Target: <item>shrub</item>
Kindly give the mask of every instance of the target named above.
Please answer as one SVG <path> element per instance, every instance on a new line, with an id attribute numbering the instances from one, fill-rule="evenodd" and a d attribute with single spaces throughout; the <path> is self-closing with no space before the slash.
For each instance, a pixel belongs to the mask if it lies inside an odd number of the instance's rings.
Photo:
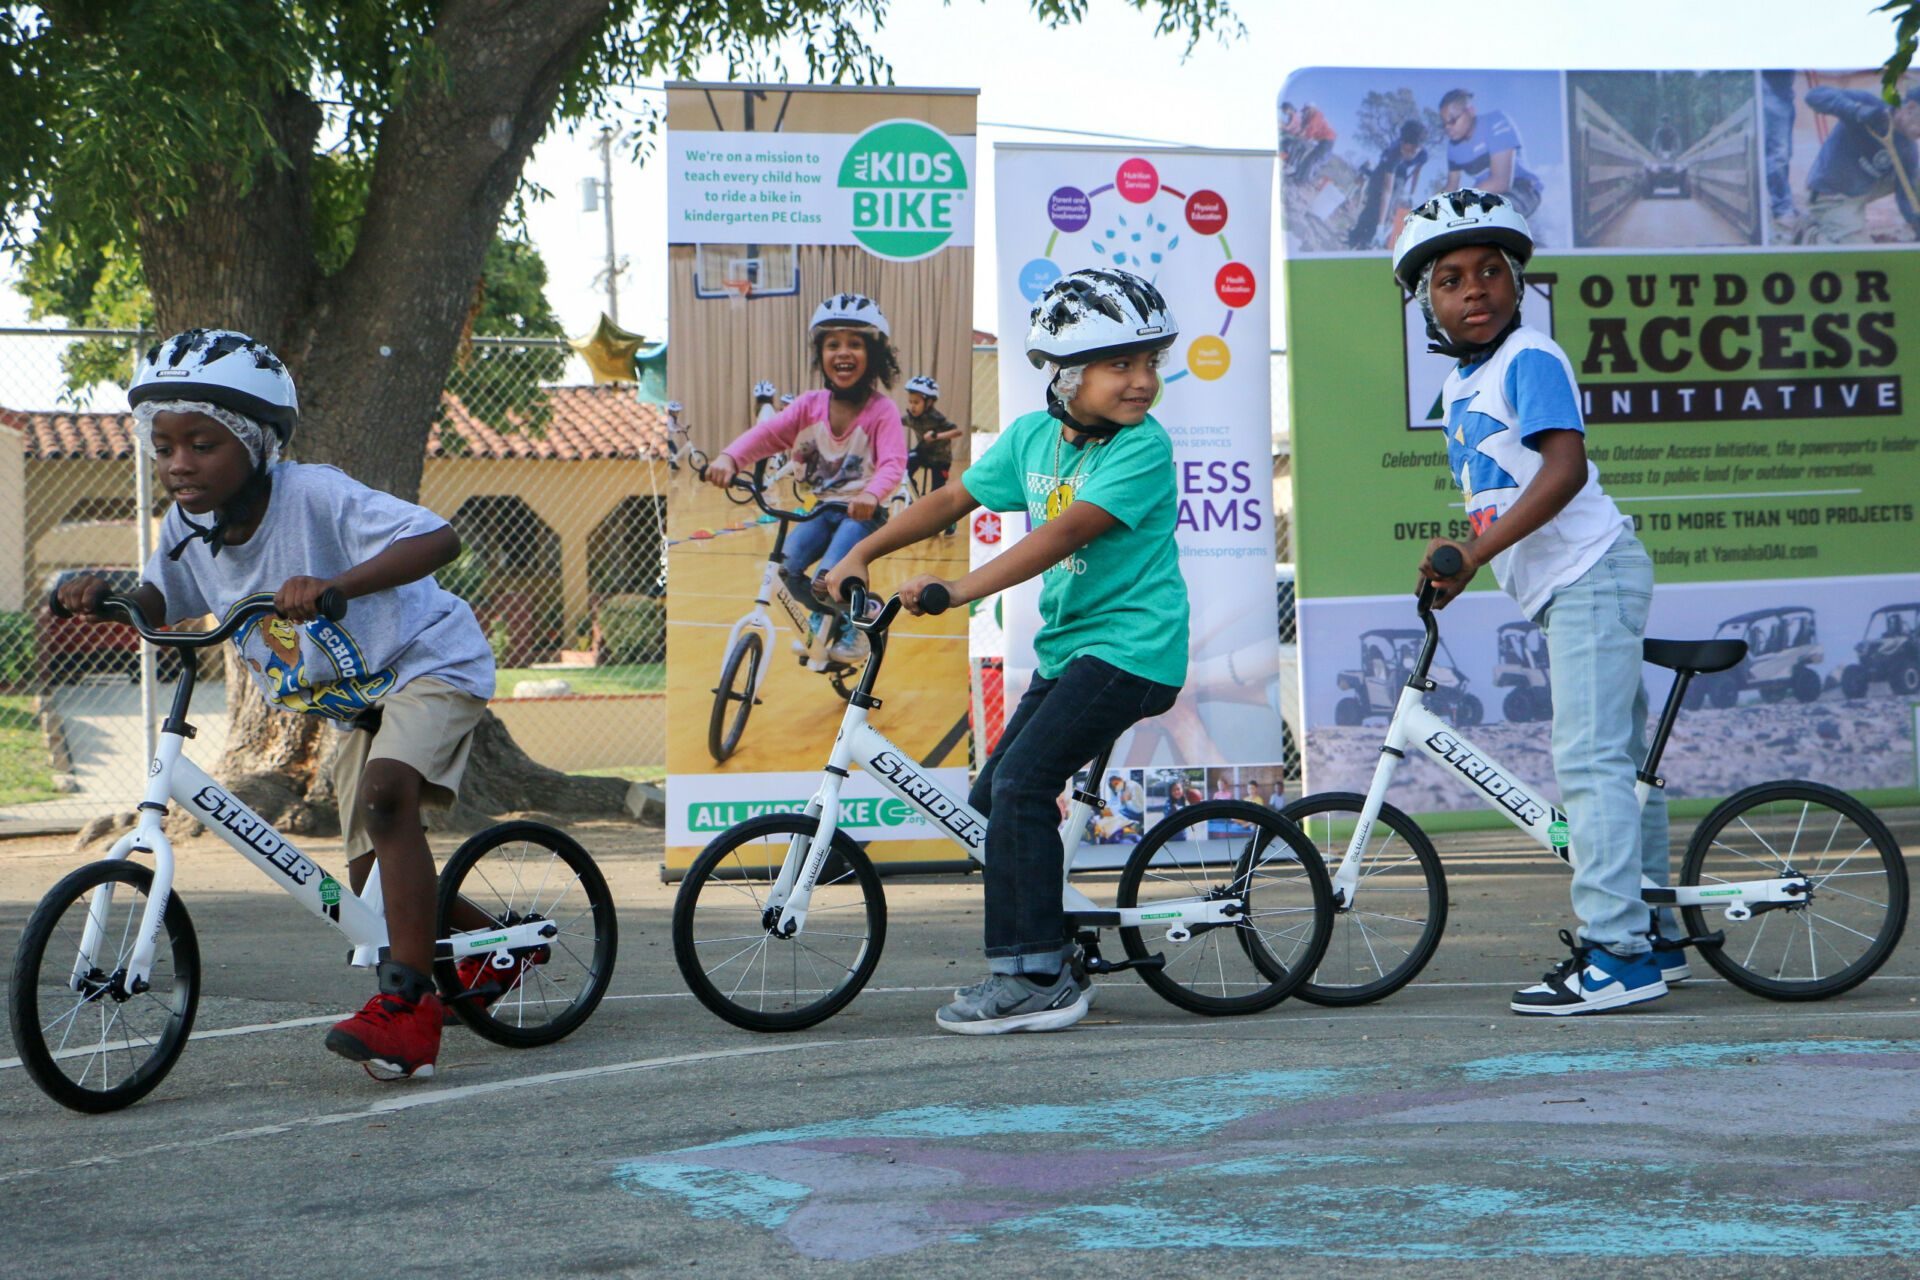
<path id="1" fill-rule="evenodd" d="M 0 611 L 0 686 L 21 686 L 30 682 L 35 676 L 36 636 L 32 614 L 21 611 Z"/>
<path id="2" fill-rule="evenodd" d="M 636 593 L 608 596 L 601 604 L 597 613 L 602 643 L 600 660 L 603 665 L 618 665 L 663 661 L 666 653 L 665 601 Z"/>

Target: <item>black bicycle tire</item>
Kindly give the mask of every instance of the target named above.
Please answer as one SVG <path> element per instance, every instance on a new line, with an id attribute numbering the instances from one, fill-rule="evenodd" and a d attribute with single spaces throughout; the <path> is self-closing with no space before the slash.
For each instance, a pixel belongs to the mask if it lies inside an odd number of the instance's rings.
<path id="1" fill-rule="evenodd" d="M 129 1082 L 109 1090 L 90 1090 L 77 1085 L 60 1070 L 39 1024 L 38 977 L 54 926 L 76 898 L 110 879 L 133 886 L 144 900 L 151 897 L 152 868 L 122 859 L 90 863 L 68 874 L 43 897 L 30 918 L 18 943 L 9 992 L 9 1019 L 15 1047 L 28 1074 L 49 1097 L 75 1111 L 96 1114 L 125 1108 L 151 1092 L 172 1070 L 191 1035 L 200 989 L 200 965 L 196 933 L 179 895 L 171 893 L 162 917 L 172 955 L 176 984 L 186 988 L 182 1009 L 176 1011 L 155 1052 Z"/>
<path id="2" fill-rule="evenodd" d="M 561 1014 L 537 1026 L 515 1026 L 493 1016 L 493 1009 L 507 1007 L 499 1001 L 485 1009 L 470 999 L 450 999 L 450 1005 L 461 1022 L 483 1038 L 508 1047 L 527 1048 L 554 1043 L 578 1029 L 596 1009 L 609 986 L 618 955 L 617 913 L 610 888 L 591 855 L 571 837 L 543 823 L 521 820 L 492 825 L 463 843 L 440 872 L 435 925 L 441 938 L 452 932 L 448 919 L 466 875 L 487 853 L 504 844 L 521 841 L 540 845 L 559 857 L 575 874 L 594 918 L 595 943 L 590 980 Z M 453 959 L 436 959 L 435 975 L 444 997 L 455 997 L 462 991 Z"/>
<path id="3" fill-rule="evenodd" d="M 700 960 L 693 932 L 699 898 L 724 858 L 743 843 L 769 835 L 810 836 L 818 829 L 818 818 L 789 813 L 766 815 L 739 823 L 716 837 L 691 864 L 675 898 L 671 930 L 676 963 L 691 992 L 713 1013 L 736 1026 L 759 1032 L 797 1031 L 813 1026 L 843 1009 L 867 983 L 878 963 L 886 937 L 886 907 L 881 882 L 861 846 L 843 831 L 836 830 L 828 858 L 839 857 L 866 894 L 868 936 L 862 956 L 845 981 L 818 1001 L 790 1011 L 753 1010 L 733 1001 L 709 977 Z M 824 868 L 820 882 L 825 883 L 832 868 Z"/>
<path id="4" fill-rule="evenodd" d="M 1857 824 L 1873 843 L 1888 874 L 1889 894 L 1887 924 L 1861 958 L 1833 976 L 1808 983 L 1780 981 L 1763 977 L 1728 956 L 1724 946 L 1704 946 L 1697 948 L 1710 967 L 1733 984 L 1753 994 L 1787 1003 L 1824 999 L 1851 989 L 1870 978 L 1892 954 L 1904 931 L 1909 902 L 1908 880 L 1903 853 L 1891 832 L 1873 810 L 1845 792 L 1815 782 L 1783 780 L 1756 784 L 1724 800 L 1697 826 L 1690 840 L 1678 883 L 1685 888 L 1699 885 L 1701 870 L 1713 846 L 1713 837 L 1734 819 L 1759 804 L 1800 800 L 1828 804 Z M 1679 908 L 1688 932 L 1696 937 L 1712 931 L 1704 906 Z"/>
<path id="5" fill-rule="evenodd" d="M 1274 809 L 1246 801 L 1216 800 L 1200 802 L 1168 814 L 1144 835 L 1127 860 L 1116 889 L 1116 905 L 1124 910 L 1139 905 L 1139 891 L 1160 851 L 1179 842 L 1172 839 L 1172 832 L 1225 818 L 1257 827 L 1284 842 L 1293 851 L 1308 879 L 1314 903 L 1314 933 L 1294 970 L 1287 970 L 1263 945 L 1256 929 L 1240 922 L 1230 927 L 1243 952 L 1270 984 L 1264 991 L 1237 997 L 1215 997 L 1196 992 L 1169 976 L 1165 969 L 1140 968 L 1140 978 L 1158 995 L 1186 1011 L 1207 1016 L 1245 1015 L 1265 1011 L 1284 1001 L 1310 976 L 1329 943 L 1334 916 L 1331 887 L 1323 862 L 1302 832 Z M 1139 927 L 1122 927 L 1119 932 L 1124 952 L 1136 962 L 1153 954 Z M 1245 881 L 1250 847 L 1236 859 L 1231 886 Z"/>
<path id="6" fill-rule="evenodd" d="M 710 754 L 717 763 L 726 761 L 737 748 L 752 711 L 755 685 L 759 676 L 760 664 L 765 661 L 764 643 L 759 632 L 750 630 L 743 633 L 739 640 L 729 651 L 724 661 L 719 682 L 714 691 L 714 698 L 708 729 L 708 745 Z M 733 687 L 743 661 L 749 653 L 755 655 L 748 668 L 747 688 L 736 697 Z M 728 710 L 737 700 L 739 706 L 729 726 Z"/>
<path id="7" fill-rule="evenodd" d="M 1438 947 L 1448 919 L 1448 898 L 1443 866 L 1429 838 L 1413 819 L 1395 806 L 1383 802 L 1377 823 L 1384 823 L 1410 847 L 1427 887 L 1428 920 L 1406 958 L 1377 980 L 1360 984 L 1303 983 L 1296 993 L 1303 1000 L 1325 1007 L 1353 1007 L 1382 999 L 1403 988 L 1423 971 Z M 1358 793 L 1330 792 L 1304 797 L 1284 807 L 1282 813 L 1304 828 L 1306 819 L 1330 812 L 1359 813 L 1367 797 Z M 1351 923 L 1351 912 L 1339 910 L 1335 930 L 1358 927 Z M 1324 859 L 1337 867 L 1345 848 L 1323 853 Z"/>

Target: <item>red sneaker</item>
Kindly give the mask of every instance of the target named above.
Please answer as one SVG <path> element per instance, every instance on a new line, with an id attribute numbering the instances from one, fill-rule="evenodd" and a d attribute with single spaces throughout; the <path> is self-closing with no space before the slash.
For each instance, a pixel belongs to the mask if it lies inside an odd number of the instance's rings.
<path id="1" fill-rule="evenodd" d="M 456 998 L 469 1000 L 475 1008 L 486 1009 L 502 996 L 518 987 L 527 972 L 536 965 L 545 962 L 551 952 L 545 946 L 526 955 L 504 957 L 511 962 L 504 969 L 492 963 L 497 953 L 464 957 L 456 963 L 457 979 L 461 990 L 473 994 Z M 448 1026 L 458 1021 L 449 1005 L 447 1016 Z"/>
<path id="2" fill-rule="evenodd" d="M 380 990 L 357 1014 L 331 1027 L 324 1041 L 327 1048 L 345 1058 L 404 1077 L 430 1077 L 433 1073 L 445 1015 L 443 1006 L 427 977 L 391 960 L 378 966 Z"/>

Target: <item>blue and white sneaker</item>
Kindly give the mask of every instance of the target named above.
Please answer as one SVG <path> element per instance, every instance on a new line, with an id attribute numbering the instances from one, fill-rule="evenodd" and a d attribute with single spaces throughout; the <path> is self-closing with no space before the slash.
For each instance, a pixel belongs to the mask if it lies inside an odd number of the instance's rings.
<path id="1" fill-rule="evenodd" d="M 1659 962 L 1651 952 L 1629 957 L 1617 956 L 1599 946 L 1577 941 L 1563 929 L 1559 936 L 1572 952 L 1571 957 L 1547 973 L 1540 983 L 1517 992 L 1509 1005 L 1513 1012 L 1528 1015 L 1567 1016 L 1603 1012 L 1656 999 L 1669 993 Z"/>
<path id="2" fill-rule="evenodd" d="M 1654 954 L 1659 965 L 1663 979 L 1670 987 L 1677 985 L 1690 979 L 1691 975 L 1686 952 L 1682 950 L 1657 951 Z"/>

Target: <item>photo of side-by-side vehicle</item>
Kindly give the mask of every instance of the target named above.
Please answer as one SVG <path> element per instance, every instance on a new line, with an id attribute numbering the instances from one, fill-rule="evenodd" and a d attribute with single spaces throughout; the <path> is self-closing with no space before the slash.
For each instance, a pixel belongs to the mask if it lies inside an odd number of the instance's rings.
<path id="1" fill-rule="evenodd" d="M 1734 667 L 1693 678 L 1684 697 L 1687 708 L 1729 709 L 1744 705 L 1797 704 L 1890 697 L 1920 701 L 1920 598 L 1873 607 L 1866 601 L 1847 611 L 1822 610 L 1806 605 L 1779 605 L 1742 611 L 1712 624 L 1684 628 L 1697 636 L 1741 642 L 1746 653 Z M 1489 631 L 1460 647 L 1464 665 L 1443 642 L 1430 675 L 1436 686 L 1428 705 L 1457 728 L 1478 724 L 1491 717 L 1516 725 L 1549 723 L 1553 720 L 1552 665 L 1547 633 L 1533 621 L 1507 620 L 1489 623 Z M 1417 657 L 1424 633 L 1408 628 L 1373 628 L 1350 634 L 1344 644 L 1358 643 L 1359 663 L 1331 671 L 1337 692 L 1319 705 L 1337 726 L 1354 727 L 1390 717 Z M 1865 621 L 1857 643 L 1822 641 L 1819 613 L 1845 613 L 1835 621 L 1849 630 Z M 1663 630 L 1657 623 L 1650 634 L 1671 634 L 1672 623 Z M 1485 682 L 1468 671 L 1487 669 Z"/>

